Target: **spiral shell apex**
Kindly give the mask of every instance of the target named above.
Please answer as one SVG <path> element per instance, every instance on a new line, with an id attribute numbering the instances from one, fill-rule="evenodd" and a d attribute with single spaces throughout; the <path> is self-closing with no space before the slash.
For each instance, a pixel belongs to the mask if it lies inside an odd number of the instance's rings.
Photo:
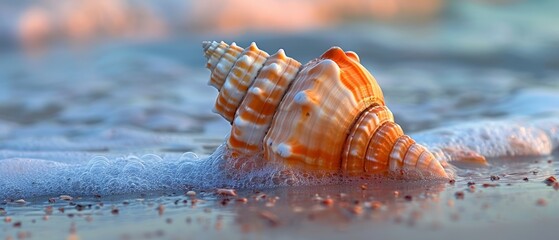
<path id="1" fill-rule="evenodd" d="M 203 42 L 208 69 L 212 72 L 209 84 L 220 90 L 213 110 L 232 123 L 231 132 L 227 140 L 227 146 L 235 156 L 250 155 L 263 153 L 263 161 L 277 162 L 304 169 L 337 172 L 352 175 L 368 174 L 375 175 L 388 175 L 404 177 L 409 173 L 445 178 L 449 177 L 441 164 L 427 149 L 403 133 L 399 125 L 395 123 L 392 114 L 385 104 L 381 89 L 374 78 L 361 64 L 357 53 L 349 51 L 345 52 L 340 47 L 332 47 L 316 59 L 304 65 L 286 55 L 282 49 L 272 55 L 260 50 L 253 42 L 246 50 L 234 44 L 219 42 Z"/>

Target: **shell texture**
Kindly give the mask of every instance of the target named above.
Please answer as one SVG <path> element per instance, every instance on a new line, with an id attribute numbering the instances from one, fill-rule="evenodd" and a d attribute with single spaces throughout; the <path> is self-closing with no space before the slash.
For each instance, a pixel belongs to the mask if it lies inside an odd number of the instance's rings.
<path id="1" fill-rule="evenodd" d="M 359 57 L 355 52 L 345 51 L 338 47 L 332 47 L 316 59 L 304 65 L 286 55 L 282 49 L 271 56 L 257 47 L 255 43 L 244 49 L 233 43 L 215 42 L 203 42 L 204 53 L 207 59 L 207 67 L 211 72 L 210 84 L 219 90 L 214 110 L 232 124 L 231 132 L 227 140 L 227 146 L 235 156 L 263 154 L 263 161 L 278 162 L 303 169 L 336 172 L 351 175 L 389 175 L 403 177 L 411 173 L 444 178 L 449 178 L 445 170 L 431 152 L 403 133 L 399 125 L 395 123 L 392 114 L 385 104 L 381 89 L 374 78 L 360 63 Z"/>

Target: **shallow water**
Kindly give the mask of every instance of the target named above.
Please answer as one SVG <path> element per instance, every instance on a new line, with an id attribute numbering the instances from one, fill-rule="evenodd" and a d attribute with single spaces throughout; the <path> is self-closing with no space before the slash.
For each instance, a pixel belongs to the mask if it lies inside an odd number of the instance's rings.
<path id="1" fill-rule="evenodd" d="M 200 47 L 201 37 L 184 36 L 149 42 L 111 42 L 75 53 L 57 49 L 37 59 L 30 59 L 18 52 L 6 52 L 0 60 L 0 198 L 7 199 L 0 203 L 0 236 L 7 238 L 40 238 L 44 235 L 54 239 L 78 236 L 82 239 L 171 239 L 194 238 L 291 239 L 295 237 L 337 239 L 344 237 L 357 238 L 489 238 L 523 239 L 534 236 L 555 238 L 558 233 L 553 224 L 557 219 L 559 191 L 542 182 L 548 177 L 559 173 L 556 149 L 559 144 L 559 78 L 555 32 L 530 27 L 534 41 L 519 41 L 524 25 L 509 29 L 510 38 L 479 40 L 467 34 L 485 24 L 478 21 L 467 23 L 447 22 L 439 38 L 411 31 L 394 31 L 383 26 L 355 25 L 286 35 L 253 33 L 234 37 L 241 47 L 254 40 L 269 53 L 283 47 L 287 54 L 304 62 L 317 56 L 333 44 L 357 52 L 366 68 L 371 70 L 382 88 L 388 105 L 406 132 L 436 152 L 449 147 L 472 150 L 490 158 L 488 166 L 461 163 L 442 153 L 437 156 L 455 165 L 455 181 L 396 181 L 372 179 L 326 185 L 321 182 L 276 183 L 272 171 L 263 171 L 233 178 L 222 169 L 220 154 L 209 156 L 221 145 L 230 125 L 211 111 L 217 92 L 206 84 L 208 77 Z M 222 186 L 238 188 L 238 197 L 217 196 L 214 191 Z M 470 7 L 459 10 L 463 16 L 481 9 Z M 492 23 L 480 30 L 483 35 L 496 29 Z M 62 194 L 74 196 L 72 202 L 57 199 Z M 526 24 L 515 16 L 504 15 L 507 19 Z M 184 195 L 189 190 L 198 191 L 197 197 Z M 15 203 L 22 198 L 26 203 Z M 236 200 L 245 197 L 247 202 Z"/>

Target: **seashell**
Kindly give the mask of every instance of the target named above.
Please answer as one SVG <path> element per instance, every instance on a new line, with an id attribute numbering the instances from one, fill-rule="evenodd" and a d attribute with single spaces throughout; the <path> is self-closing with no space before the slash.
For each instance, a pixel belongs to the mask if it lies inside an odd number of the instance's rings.
<path id="1" fill-rule="evenodd" d="M 345 51 L 338 47 L 332 47 L 316 59 L 304 65 L 286 55 L 282 49 L 271 55 L 261 50 L 253 43 L 246 49 L 241 48 L 234 43 L 230 44 L 214 42 L 203 42 L 204 53 L 207 59 L 207 67 L 211 72 L 210 84 L 220 91 L 213 109 L 233 125 L 226 143 L 233 156 L 263 154 L 263 161 L 280 163 L 306 170 L 319 170 L 352 175 L 384 175 L 404 177 L 410 174 L 448 178 L 447 172 L 431 152 L 403 133 L 399 125 L 395 123 L 392 114 L 385 104 L 383 94 L 375 79 L 360 63 L 359 57 L 355 52 Z"/>

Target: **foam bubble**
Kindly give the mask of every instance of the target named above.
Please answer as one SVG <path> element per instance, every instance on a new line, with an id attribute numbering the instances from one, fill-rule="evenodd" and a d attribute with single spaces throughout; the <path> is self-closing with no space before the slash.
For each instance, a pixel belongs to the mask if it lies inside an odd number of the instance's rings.
<path id="1" fill-rule="evenodd" d="M 482 121 L 474 123 L 439 128 L 415 134 L 412 135 L 416 141 L 426 146 L 433 151 L 439 160 L 452 161 L 452 157 L 445 153 L 448 149 L 472 151 L 489 158 L 508 157 L 540 156 L 549 155 L 559 144 L 557 133 L 559 130 L 559 119 L 555 118 L 549 118 L 536 121 L 524 120 Z"/>

